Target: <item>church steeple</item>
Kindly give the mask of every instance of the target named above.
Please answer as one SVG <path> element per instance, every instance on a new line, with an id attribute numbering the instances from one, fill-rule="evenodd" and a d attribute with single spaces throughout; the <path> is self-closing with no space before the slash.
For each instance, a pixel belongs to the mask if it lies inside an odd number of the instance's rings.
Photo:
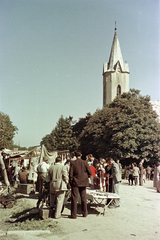
<path id="1" fill-rule="evenodd" d="M 129 91 L 129 70 L 128 63 L 126 62 L 124 63 L 118 38 L 116 24 L 115 27 L 115 31 L 113 40 L 110 54 L 109 61 L 108 63 L 104 63 L 103 68 L 103 106 L 112 102 L 114 98 L 118 95 Z"/>
<path id="2" fill-rule="evenodd" d="M 118 61 L 119 61 L 122 69 L 123 71 L 123 59 L 121 51 L 119 42 L 116 30 L 116 29 L 115 27 L 115 32 L 112 45 L 110 56 L 108 64 L 108 70 L 112 70 L 114 69 L 115 71 L 115 67 Z"/>

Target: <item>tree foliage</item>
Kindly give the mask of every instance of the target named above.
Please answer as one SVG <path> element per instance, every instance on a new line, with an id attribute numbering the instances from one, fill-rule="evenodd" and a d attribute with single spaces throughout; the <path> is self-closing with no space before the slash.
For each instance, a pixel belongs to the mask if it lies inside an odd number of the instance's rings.
<path id="1" fill-rule="evenodd" d="M 99 157 L 105 157 L 110 156 L 114 158 L 119 158 L 123 163 L 127 159 L 136 159 L 143 158 L 147 161 L 156 162 L 160 156 L 160 146 L 159 141 L 160 139 L 158 129 L 158 124 L 156 120 L 157 116 L 156 112 L 153 111 L 149 96 L 142 97 L 139 90 L 131 89 L 129 93 L 124 93 L 116 98 L 114 100 L 110 105 L 105 106 L 102 110 L 98 110 L 92 117 L 88 122 L 86 126 L 82 132 L 80 136 L 80 141 L 81 149 L 87 153 L 93 153 Z"/>
<path id="2" fill-rule="evenodd" d="M 44 144 L 48 151 L 59 150 L 68 150 L 73 151 L 78 148 L 78 143 L 76 139 L 75 135 L 72 128 L 72 119 L 74 119 L 70 116 L 67 118 L 63 118 L 65 117 L 61 116 L 57 123 L 56 127 L 53 129 L 51 133 L 42 138 L 41 145 Z"/>
<path id="3" fill-rule="evenodd" d="M 16 144 L 11 144 L 9 148 L 10 150 L 14 150 L 16 147 L 17 149 L 22 151 L 23 150 L 28 150 L 27 147 L 23 147 Z"/>
<path id="4" fill-rule="evenodd" d="M 48 151 L 52 151 L 55 150 L 55 143 L 54 138 L 52 138 L 51 134 L 47 134 L 47 135 L 43 137 L 41 143 L 40 144 L 45 146 L 46 147 Z"/>
<path id="5" fill-rule="evenodd" d="M 92 116 L 91 113 L 87 113 L 85 117 L 84 118 L 80 118 L 79 121 L 76 122 L 73 126 L 73 131 L 75 135 L 77 138 L 78 140 L 79 136 L 87 124 L 89 120 Z"/>
<path id="6" fill-rule="evenodd" d="M 15 125 L 14 127 L 11 121 L 9 116 L 8 115 L 1 112 L 0 113 L 0 149 L 8 148 L 12 143 L 12 139 L 14 138 L 16 132 L 17 134 L 18 130 L 18 129 Z"/>

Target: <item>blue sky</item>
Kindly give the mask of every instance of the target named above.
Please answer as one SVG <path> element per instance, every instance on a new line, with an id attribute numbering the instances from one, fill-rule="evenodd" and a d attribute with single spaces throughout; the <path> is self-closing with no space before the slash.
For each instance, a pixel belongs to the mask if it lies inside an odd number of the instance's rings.
<path id="1" fill-rule="evenodd" d="M 151 96 L 151 100 L 160 100 L 160 0 L 114 0 L 0 0 L 0 111 L 9 115 L 13 125 L 17 126 L 19 130 L 14 139 L 15 143 L 26 147 L 38 145 L 43 137 L 52 131 L 61 115 L 65 117 L 72 116 L 75 121 L 84 116 L 89 112 L 94 113 L 98 108 L 101 109 L 103 101 L 103 84 L 102 71 L 104 62 L 108 62 L 114 33 L 115 21 L 117 22 L 117 33 L 122 53 L 123 60 L 128 62 L 130 71 L 130 88 L 141 89 L 141 94 Z"/>

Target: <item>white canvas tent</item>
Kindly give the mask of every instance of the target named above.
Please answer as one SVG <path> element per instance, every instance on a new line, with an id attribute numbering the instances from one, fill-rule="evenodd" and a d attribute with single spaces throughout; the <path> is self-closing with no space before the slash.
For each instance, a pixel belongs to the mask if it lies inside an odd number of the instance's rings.
<path id="1" fill-rule="evenodd" d="M 42 144 L 40 158 L 39 159 L 39 163 L 43 161 L 43 159 L 47 159 L 49 163 L 50 164 L 54 163 L 57 156 L 58 156 L 58 152 L 56 151 L 52 152 L 48 152 L 45 146 L 43 145 Z"/>

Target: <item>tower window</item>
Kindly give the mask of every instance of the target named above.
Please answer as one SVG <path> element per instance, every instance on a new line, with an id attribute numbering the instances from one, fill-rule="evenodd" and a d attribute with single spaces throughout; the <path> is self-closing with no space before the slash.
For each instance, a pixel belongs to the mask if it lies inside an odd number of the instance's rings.
<path id="1" fill-rule="evenodd" d="M 121 95 L 121 86 L 119 84 L 117 87 L 117 96 Z"/>

